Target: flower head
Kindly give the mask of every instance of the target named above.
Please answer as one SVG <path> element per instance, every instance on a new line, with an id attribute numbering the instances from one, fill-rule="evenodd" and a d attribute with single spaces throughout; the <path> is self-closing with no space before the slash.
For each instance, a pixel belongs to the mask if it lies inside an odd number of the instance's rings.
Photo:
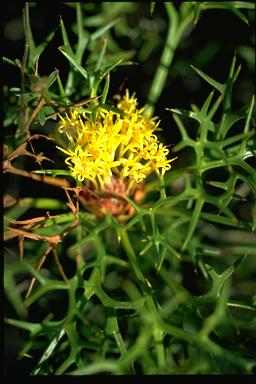
<path id="1" fill-rule="evenodd" d="M 126 186 L 126 191 L 133 191 L 137 184 L 142 183 L 150 173 L 155 172 L 159 175 L 164 175 L 166 171 L 171 168 L 170 162 L 174 159 L 168 160 L 167 156 L 169 152 L 168 148 L 159 142 L 155 133 L 159 130 L 159 121 L 143 114 L 143 109 L 137 109 L 137 100 L 134 95 L 130 96 L 128 90 L 124 96 L 120 99 L 117 105 L 117 112 L 115 109 L 109 110 L 99 106 L 94 119 L 91 114 L 83 116 L 76 110 L 72 110 L 70 115 L 62 116 L 59 128 L 60 132 L 65 133 L 68 139 L 70 144 L 68 148 L 58 148 L 67 155 L 65 162 L 69 166 L 72 176 L 80 182 L 83 182 L 85 186 L 92 185 L 95 192 L 103 192 L 109 189 L 109 185 L 115 184 L 112 180 L 118 180 L 118 185 L 121 183 Z"/>

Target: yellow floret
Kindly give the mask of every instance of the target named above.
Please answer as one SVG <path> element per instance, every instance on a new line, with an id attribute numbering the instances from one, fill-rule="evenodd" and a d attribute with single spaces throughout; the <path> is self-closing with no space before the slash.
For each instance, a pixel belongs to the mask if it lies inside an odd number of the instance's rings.
<path id="1" fill-rule="evenodd" d="M 73 176 L 81 182 L 87 180 L 102 188 L 108 183 L 112 176 L 114 176 L 126 181 L 138 183 L 142 182 L 150 173 L 154 171 L 159 175 L 164 175 L 171 167 L 170 163 L 175 159 L 168 160 L 167 157 L 169 152 L 168 148 L 159 142 L 155 133 L 158 129 L 159 122 L 154 118 L 147 117 L 143 115 L 143 109 L 137 109 L 137 101 L 133 94 L 130 98 L 128 90 L 125 95 L 119 102 L 117 106 L 124 113 L 122 117 L 119 113 L 99 108 L 96 114 L 96 121 L 93 121 L 91 114 L 85 117 L 75 110 L 71 111 L 70 115 L 61 116 L 61 121 L 59 127 L 59 131 L 65 133 L 70 143 L 69 148 L 58 148 L 67 155 L 66 162 L 70 169 Z"/>

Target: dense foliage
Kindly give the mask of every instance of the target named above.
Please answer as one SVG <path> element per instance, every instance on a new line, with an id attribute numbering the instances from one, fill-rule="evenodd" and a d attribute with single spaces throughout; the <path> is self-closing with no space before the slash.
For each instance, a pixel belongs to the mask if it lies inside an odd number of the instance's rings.
<path id="1" fill-rule="evenodd" d="M 252 2 L 232 1 L 226 2 L 140 3 L 136 2 L 62 3 L 63 13 L 68 11 L 71 19 L 61 18 L 59 24 L 43 38 L 32 31 L 37 5 L 26 3 L 23 12 L 25 46 L 23 56 L 4 57 L 4 65 L 13 76 L 7 78 L 4 87 L 4 167 L 5 179 L 4 202 L 4 233 L 5 245 L 4 284 L 6 299 L 6 374 L 11 375 L 15 366 L 21 375 L 164 374 L 252 374 L 256 365 L 255 345 L 256 339 L 255 198 L 256 194 L 254 97 L 253 93 L 253 35 L 252 28 L 255 7 Z M 94 147 L 100 150 L 103 164 L 114 141 L 118 139 L 119 157 L 115 154 L 103 176 L 108 177 L 113 166 L 135 164 L 137 169 L 130 167 L 127 174 L 137 182 L 144 182 L 140 197 L 128 193 L 121 196 L 130 213 L 122 220 L 114 214 L 113 202 L 118 196 L 104 196 L 93 200 L 94 207 L 80 199 L 86 177 L 92 184 L 101 171 L 84 169 L 79 180 L 80 165 L 68 167 L 64 155 L 57 146 L 84 166 L 89 163 L 83 156 L 86 151 L 91 155 Z M 228 25 L 217 24 L 207 45 L 201 48 L 194 35 L 201 24 L 207 33 L 207 21 L 215 13 L 230 18 L 237 28 L 242 27 L 248 41 L 245 45 L 235 33 L 232 42 L 221 40 L 218 30 L 228 33 Z M 118 131 L 111 136 L 111 129 L 124 123 L 125 117 L 132 128 L 128 142 L 131 157 L 120 156 L 120 148 L 128 129 L 121 140 Z M 146 106 L 142 112 L 130 111 L 119 103 L 127 88 L 136 94 L 138 107 Z M 164 144 L 158 144 L 155 135 L 156 123 L 148 116 L 161 115 L 159 135 Z M 107 200 L 112 207 L 98 216 L 96 206 L 100 201 L 105 207 Z M 223 56 L 223 66 L 211 68 L 210 64 L 218 54 Z M 97 162 L 98 150 L 89 165 L 93 168 Z M 145 132 L 149 123 L 154 127 L 149 136 Z M 169 170 L 167 153 L 170 159 L 177 157 Z M 157 173 L 142 172 L 149 165 Z M 121 177 L 125 172 L 118 170 L 115 177 Z M 136 142 L 134 135 L 138 132 L 143 132 Z M 76 153 L 78 138 L 82 144 Z M 141 147 L 142 156 L 134 156 Z M 235 49 L 228 53 L 229 43 Z M 167 172 L 158 172 L 159 167 Z"/>

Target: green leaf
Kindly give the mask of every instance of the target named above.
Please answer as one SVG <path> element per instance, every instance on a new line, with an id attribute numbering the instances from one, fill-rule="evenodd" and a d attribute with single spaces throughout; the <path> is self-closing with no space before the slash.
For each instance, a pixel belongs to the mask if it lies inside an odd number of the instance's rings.
<path id="1" fill-rule="evenodd" d="M 156 2 L 150 2 L 150 15 L 152 16 L 153 13 L 155 8 Z"/>
<path id="2" fill-rule="evenodd" d="M 236 9 L 232 9 L 231 11 L 239 18 L 248 25 L 249 25 L 249 22 L 247 18 L 243 13 Z"/>
<path id="3" fill-rule="evenodd" d="M 251 228 L 250 224 L 244 221 L 239 221 L 235 222 L 229 218 L 226 217 L 221 215 L 217 215 L 209 213 L 202 212 L 201 214 L 201 218 L 207 220 L 207 221 L 217 223 L 222 225 L 234 227 L 244 229 L 251 231 L 252 228 Z"/>
<path id="4" fill-rule="evenodd" d="M 235 123 L 245 118 L 244 112 L 243 114 L 235 113 L 231 113 L 231 112 L 229 113 L 223 113 L 221 122 L 219 127 L 218 136 L 216 137 L 220 138 L 224 138 L 227 134 L 228 132 Z"/>
<path id="5" fill-rule="evenodd" d="M 76 59 L 73 58 L 70 54 L 66 52 L 65 47 L 60 47 L 58 48 L 62 53 L 69 61 L 74 67 L 74 68 L 78 70 L 85 79 L 89 78 L 88 77 L 87 71 L 79 64 L 77 63 Z"/>
<path id="6" fill-rule="evenodd" d="M 195 206 L 188 229 L 187 228 L 187 233 L 185 239 L 181 248 L 181 252 L 185 252 L 184 251 L 187 247 L 189 242 L 191 239 L 196 227 L 204 204 L 204 200 L 202 199 L 198 199 Z"/>
<path id="7" fill-rule="evenodd" d="M 54 36 L 56 31 L 55 30 L 49 33 L 49 34 L 37 47 L 35 44 L 32 33 L 30 24 L 28 24 L 28 35 L 29 43 L 28 41 L 29 47 L 29 53 L 28 62 L 28 66 L 32 68 L 34 65 L 37 59 L 38 59 L 45 49 L 50 41 L 52 40 Z"/>
<path id="8" fill-rule="evenodd" d="M 104 375 L 105 372 L 109 372 L 112 374 L 118 374 L 118 365 L 116 364 L 116 360 L 108 358 L 109 359 L 102 359 L 102 358 L 97 361 L 90 363 L 85 366 L 73 370 L 69 372 L 69 375 L 79 376 L 94 375 L 100 375 L 100 374 Z"/>
<path id="9" fill-rule="evenodd" d="M 100 102 L 100 105 L 105 103 L 106 101 L 107 96 L 109 88 L 110 82 L 110 74 L 108 73 L 107 72 L 106 79 L 102 95 Z"/>
<path id="10" fill-rule="evenodd" d="M 46 175 L 52 175 L 54 177 L 62 175 L 65 176 L 70 176 L 70 171 L 65 170 L 53 169 L 48 169 L 44 170 L 36 170 L 32 172 L 34 173 Z"/>
<path id="11" fill-rule="evenodd" d="M 224 93 L 225 89 L 225 85 L 218 82 L 206 74 L 202 71 L 198 69 L 192 65 L 191 64 L 192 69 L 199 74 L 200 78 L 201 77 L 207 82 L 221 93 L 221 94 Z"/>
<path id="12" fill-rule="evenodd" d="M 75 56 L 78 64 L 81 64 L 82 62 L 83 55 L 88 43 L 89 39 L 87 36 L 88 35 L 86 31 L 84 30 L 83 25 L 83 17 L 81 7 L 81 3 L 77 2 L 76 5 L 77 29 L 78 27 L 78 40 L 76 52 Z"/>
<path id="13" fill-rule="evenodd" d="M 55 30 L 50 33 L 49 34 L 34 50 L 34 60 L 40 56 L 43 52 L 49 43 L 53 38 L 55 34 L 56 31 Z"/>
<path id="14" fill-rule="evenodd" d="M 48 225 L 47 227 L 35 229 L 32 230 L 31 233 L 36 234 L 42 236 L 54 236 L 62 234 L 65 230 L 69 229 L 72 221 L 71 222 L 58 224 L 55 223 L 51 225 Z M 54 219 L 51 220 L 54 222 Z"/>
<path id="15" fill-rule="evenodd" d="M 31 336 L 34 336 L 39 333 L 42 329 L 42 328 L 41 324 L 40 324 L 29 322 L 13 319 L 6 319 L 6 323 L 19 328 L 27 331 L 30 332 Z"/>
<path id="16" fill-rule="evenodd" d="M 60 18 L 60 22 L 62 37 L 64 45 L 64 47 L 63 47 L 65 51 L 69 56 L 73 58 L 74 57 L 74 53 L 71 46 L 66 30 L 64 23 L 62 19 L 63 18 Z"/>
<path id="17" fill-rule="evenodd" d="M 206 9 L 211 7 L 216 8 L 228 9 L 232 8 L 239 9 L 255 9 L 255 5 L 253 2 L 239 1 L 228 1 L 230 2 L 224 1 L 225 2 L 217 1 L 212 2 L 208 1 L 210 2 L 202 2 L 201 4 L 202 8 L 204 8 Z"/>
<path id="18" fill-rule="evenodd" d="M 97 31 L 93 32 L 90 36 L 90 41 L 94 41 L 98 39 L 102 36 L 118 22 L 121 21 L 121 18 L 116 18 L 118 19 L 113 20 L 103 27 L 99 28 Z"/>
<path id="19" fill-rule="evenodd" d="M 60 341 L 63 337 L 65 334 L 65 329 L 63 328 L 59 331 L 57 331 L 51 339 L 47 347 L 43 353 L 36 366 L 31 373 L 31 375 L 38 375 L 44 362 L 46 362 L 50 357 L 53 353 Z"/>
<path id="20" fill-rule="evenodd" d="M 5 294 L 15 310 L 17 314 L 20 318 L 25 318 L 27 315 L 27 310 L 21 297 L 18 290 L 17 291 L 15 280 L 13 275 L 11 266 L 6 266 L 5 268 L 4 283 Z"/>
<path id="21" fill-rule="evenodd" d="M 252 113 L 253 115 L 253 111 L 255 104 L 255 95 L 253 95 L 251 99 L 251 101 L 248 108 L 246 120 L 244 128 L 244 135 L 245 135 L 249 132 L 250 126 L 251 121 L 253 116 Z"/>
<path id="22" fill-rule="evenodd" d="M 104 306 L 107 307 L 118 309 L 133 309 L 137 310 L 141 308 L 143 306 L 145 299 L 146 298 L 142 297 L 139 299 L 132 301 L 122 301 L 113 299 L 109 296 L 99 287 L 98 286 L 95 293 Z"/>
<path id="23" fill-rule="evenodd" d="M 201 113 L 206 117 L 207 117 L 207 113 L 211 102 L 214 95 L 214 91 L 211 91 L 209 95 L 203 105 L 201 109 Z"/>
<path id="24" fill-rule="evenodd" d="M 45 282 L 44 285 L 39 286 L 25 301 L 26 307 L 28 307 L 34 303 L 36 301 L 42 296 L 46 294 L 47 292 L 55 290 L 62 290 L 66 291 L 69 289 L 68 288 L 67 284 L 61 281 L 55 280 L 49 280 Z M 62 321 L 63 320 L 60 320 L 60 324 Z"/>
<path id="25" fill-rule="evenodd" d="M 114 310 L 111 308 L 107 308 L 107 315 L 106 328 L 105 328 L 107 336 L 108 335 L 110 335 L 115 337 L 117 345 L 118 345 L 121 355 L 122 356 L 126 356 L 127 354 L 127 350 L 122 337 L 120 331 L 118 323 L 117 317 Z"/>
<path id="26" fill-rule="evenodd" d="M 236 69 L 235 65 L 236 63 L 236 55 L 234 55 L 231 65 L 231 66 L 226 84 L 223 101 L 223 111 L 227 113 L 231 111 L 232 95 L 233 86 L 236 80 L 241 69 L 241 65 Z"/>
<path id="27" fill-rule="evenodd" d="M 37 116 L 38 120 L 41 126 L 43 126 L 44 125 L 46 120 L 46 116 L 43 108 L 42 108 L 38 111 Z"/>
<path id="28" fill-rule="evenodd" d="M 29 208 L 29 206 L 26 199 L 21 199 L 18 204 L 15 205 L 6 211 L 8 212 L 6 213 L 8 217 L 13 219 L 17 219 L 25 213 Z"/>
<path id="29" fill-rule="evenodd" d="M 30 92 L 27 92 L 22 95 L 23 99 L 23 102 L 26 103 L 27 103 L 35 98 L 34 94 Z M 15 87 L 11 87 L 13 88 L 10 88 L 10 92 L 14 94 L 15 96 L 20 97 L 21 97 L 20 88 Z"/>
<path id="30" fill-rule="evenodd" d="M 183 123 L 179 117 L 176 113 L 173 113 L 173 117 L 179 129 L 181 136 L 183 140 L 188 138 L 187 130 L 186 129 Z M 165 109 L 171 111 L 172 111 L 171 109 L 167 108 Z"/>
<path id="31" fill-rule="evenodd" d="M 48 88 L 50 88 L 50 87 L 56 80 L 59 75 L 59 72 L 56 68 L 48 77 Z"/>
<path id="32" fill-rule="evenodd" d="M 194 25 L 196 24 L 199 18 L 200 13 L 206 10 L 213 9 L 223 9 L 229 11 L 233 13 L 244 22 L 247 24 L 249 24 L 247 17 L 241 12 L 237 9 L 255 9 L 255 5 L 253 3 L 249 2 L 238 1 L 218 2 L 219 1 L 213 2 L 208 1 L 210 2 L 204 1 L 206 2 L 201 2 L 195 5 L 194 4 L 194 9 L 195 17 L 194 15 L 195 22 L 194 20 Z"/>
<path id="33" fill-rule="evenodd" d="M 3 57 L 3 63 L 9 64 L 14 66 L 17 67 L 17 62 L 15 62 L 15 61 L 4 56 Z"/>
<path id="34" fill-rule="evenodd" d="M 44 108 L 44 113 L 45 111 L 46 116 L 48 116 L 54 113 L 55 113 L 55 111 L 53 107 L 51 106 L 45 105 L 47 106 L 42 107 Z"/>
<path id="35" fill-rule="evenodd" d="M 99 54 L 97 62 L 95 66 L 94 72 L 97 73 L 101 68 L 101 67 L 105 53 L 107 44 L 107 40 L 105 37 L 103 40 L 103 44 Z"/>
<path id="36" fill-rule="evenodd" d="M 67 208 L 68 207 L 64 203 L 59 200 L 50 198 L 45 198 L 41 197 L 43 198 L 26 198 L 22 200 L 23 204 L 27 206 L 27 210 L 28 208 L 43 209 L 61 209 L 66 210 Z M 57 218 L 55 218 L 55 222 L 59 222 L 60 221 L 62 216 L 61 215 Z"/>
<path id="37" fill-rule="evenodd" d="M 215 102 L 211 108 L 208 113 L 208 117 L 211 121 L 214 116 L 220 105 L 223 99 L 223 95 L 220 95 Z"/>
<path id="38" fill-rule="evenodd" d="M 200 16 L 201 10 L 201 3 L 197 3 L 195 1 L 193 5 L 194 7 L 194 22 L 193 20 L 194 27 L 195 29 L 195 27 L 198 22 Z"/>
<path id="39" fill-rule="evenodd" d="M 196 112 L 191 111 L 183 109 L 177 108 L 170 108 L 172 109 L 168 109 L 172 112 L 176 114 L 182 115 L 182 116 L 191 118 L 197 120 L 199 122 L 201 122 L 201 119 L 198 118 L 198 113 Z"/>
<path id="40" fill-rule="evenodd" d="M 121 58 L 121 59 L 109 66 L 105 70 L 102 76 L 103 79 L 107 74 L 108 73 L 112 71 L 112 70 L 123 62 L 124 58 Z"/>

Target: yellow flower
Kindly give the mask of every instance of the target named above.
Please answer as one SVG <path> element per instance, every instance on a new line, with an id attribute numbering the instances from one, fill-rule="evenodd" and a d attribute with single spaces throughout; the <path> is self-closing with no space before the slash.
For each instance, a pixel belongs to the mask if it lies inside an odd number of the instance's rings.
<path id="1" fill-rule="evenodd" d="M 159 130 L 159 122 L 155 117 L 145 116 L 142 109 L 138 109 L 135 95 L 130 96 L 128 90 L 122 99 L 120 97 L 117 107 L 122 113 L 99 107 L 94 118 L 89 114 L 83 115 L 75 109 L 64 116 L 60 116 L 59 131 L 67 136 L 69 143 L 68 148 L 56 147 L 67 155 L 65 162 L 69 166 L 72 176 L 92 191 L 98 193 L 110 193 L 129 196 L 142 195 L 139 191 L 139 184 L 143 182 L 150 173 L 155 172 L 159 176 L 163 176 L 171 167 L 171 162 L 175 159 L 168 159 L 169 149 L 159 142 L 155 133 Z M 102 201 L 101 214 L 103 208 L 120 213 L 127 210 L 127 203 L 120 208 L 120 201 L 115 205 L 109 201 Z M 92 196 L 85 198 L 92 203 Z"/>

